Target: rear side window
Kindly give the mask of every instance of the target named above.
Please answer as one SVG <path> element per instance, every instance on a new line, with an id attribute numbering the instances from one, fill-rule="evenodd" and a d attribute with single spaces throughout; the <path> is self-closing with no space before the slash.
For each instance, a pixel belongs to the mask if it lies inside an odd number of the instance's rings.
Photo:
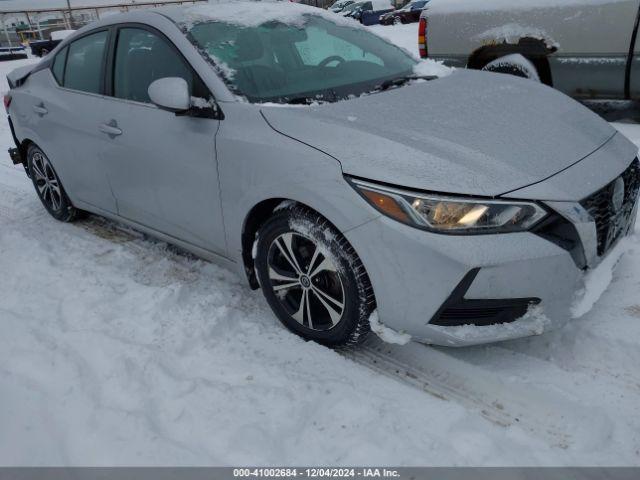
<path id="1" fill-rule="evenodd" d="M 199 80 L 190 67 L 177 51 L 164 39 L 158 35 L 147 30 L 136 28 L 123 28 L 119 30 L 113 74 L 113 92 L 115 97 L 130 100 L 146 103 L 151 103 L 148 93 L 149 85 L 155 80 L 167 77 L 177 77 L 182 78 L 188 83 L 192 96 L 202 96 L 206 98 L 209 95 L 203 94 Z"/>
<path id="2" fill-rule="evenodd" d="M 80 38 L 69 45 L 63 84 L 67 88 L 92 93 L 101 93 L 101 85 L 103 66 L 103 62 L 108 32 L 103 31 Z"/>
<path id="3" fill-rule="evenodd" d="M 58 84 L 63 85 L 64 71 L 65 65 L 68 52 L 68 47 L 67 47 L 57 54 L 54 60 L 52 67 L 52 72 Z"/>

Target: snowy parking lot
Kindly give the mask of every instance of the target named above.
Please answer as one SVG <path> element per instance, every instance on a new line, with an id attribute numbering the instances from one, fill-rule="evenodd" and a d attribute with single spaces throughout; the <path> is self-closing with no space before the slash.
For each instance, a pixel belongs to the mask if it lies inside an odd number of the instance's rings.
<path id="1" fill-rule="evenodd" d="M 372 336 L 362 348 L 349 352 L 337 352 L 300 339 L 283 328 L 258 291 L 252 291 L 234 274 L 95 216 L 70 225 L 56 222 L 45 212 L 22 168 L 14 166 L 5 152 L 0 163 L 0 465 L 242 465 L 640 465 L 640 238 L 638 229 L 614 273 L 610 285 L 590 312 L 559 330 L 523 340 L 456 350 L 419 345 L 390 346 Z M 415 54 L 416 24 L 372 28 Z M 5 76 L 10 70 L 35 60 L 0 62 L 1 90 L 7 90 Z M 620 130 L 640 145 L 640 125 L 616 124 Z M 0 138 L 5 149 L 13 145 L 7 122 L 1 121 Z"/>

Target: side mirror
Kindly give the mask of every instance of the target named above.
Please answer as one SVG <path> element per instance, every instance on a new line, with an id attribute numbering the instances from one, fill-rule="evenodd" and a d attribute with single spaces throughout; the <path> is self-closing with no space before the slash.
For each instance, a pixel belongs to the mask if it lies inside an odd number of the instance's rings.
<path id="1" fill-rule="evenodd" d="M 149 85 L 148 90 L 149 97 L 153 103 L 162 109 L 177 113 L 189 110 L 191 106 L 191 99 L 188 84 L 183 78 L 175 77 L 167 77 L 156 80 Z"/>

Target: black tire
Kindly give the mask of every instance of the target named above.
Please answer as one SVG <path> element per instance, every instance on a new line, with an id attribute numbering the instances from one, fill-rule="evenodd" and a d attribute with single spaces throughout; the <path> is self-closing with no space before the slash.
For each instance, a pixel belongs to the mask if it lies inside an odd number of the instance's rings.
<path id="1" fill-rule="evenodd" d="M 325 219 L 314 211 L 297 206 L 278 211 L 263 225 L 258 234 L 255 264 L 258 278 L 265 298 L 276 315 L 288 329 L 304 338 L 331 347 L 356 345 L 369 333 L 369 316 L 375 308 L 375 299 L 369 278 L 361 261 L 352 247 L 340 232 Z M 294 262 L 299 264 L 300 270 L 294 267 L 289 257 L 283 254 L 287 249 L 287 241 L 295 255 Z M 297 276 L 298 285 L 293 285 Z M 304 298 L 310 299 L 306 305 Z"/>
<path id="2" fill-rule="evenodd" d="M 45 208 L 52 217 L 63 222 L 71 222 L 82 216 L 83 212 L 74 207 L 68 197 L 57 174 L 45 153 L 35 145 L 31 144 L 28 148 L 27 153 L 27 168 L 37 194 Z"/>

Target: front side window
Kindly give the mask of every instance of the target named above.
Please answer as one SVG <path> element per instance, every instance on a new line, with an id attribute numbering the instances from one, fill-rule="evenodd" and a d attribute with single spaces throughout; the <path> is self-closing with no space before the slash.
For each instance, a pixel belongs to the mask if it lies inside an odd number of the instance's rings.
<path id="1" fill-rule="evenodd" d="M 162 38 L 156 34 L 144 29 L 136 28 L 123 28 L 119 30 L 116 49 L 113 76 L 113 92 L 115 97 L 145 103 L 151 103 L 148 93 L 148 89 L 151 83 L 158 79 L 169 77 L 176 77 L 183 78 L 188 84 L 193 95 L 198 96 L 203 94 L 194 91 L 195 77 L 191 69 L 175 49 Z"/>
<path id="2" fill-rule="evenodd" d="M 303 103 L 309 100 L 334 101 L 338 99 L 369 92 L 386 80 L 411 75 L 416 61 L 404 51 L 362 28 L 338 24 L 316 15 L 307 15 L 303 25 L 289 25 L 279 22 L 270 22 L 257 26 L 242 26 L 229 23 L 210 21 L 194 24 L 189 31 L 189 37 L 218 67 L 230 88 L 253 102 Z"/>
<path id="3" fill-rule="evenodd" d="M 104 55 L 108 34 L 107 30 L 97 33 L 85 36 L 69 44 L 63 83 L 66 88 L 92 93 L 101 93 L 101 82 L 103 73 Z"/>

